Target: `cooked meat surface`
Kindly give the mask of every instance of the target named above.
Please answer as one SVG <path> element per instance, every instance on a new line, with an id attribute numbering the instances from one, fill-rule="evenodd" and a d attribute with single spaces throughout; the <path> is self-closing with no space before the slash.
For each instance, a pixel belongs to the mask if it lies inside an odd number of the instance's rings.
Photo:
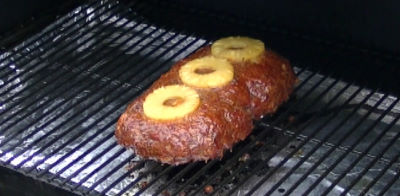
<path id="1" fill-rule="evenodd" d="M 193 161 L 208 160 L 222 157 L 225 150 L 231 149 L 234 144 L 244 139 L 250 134 L 253 127 L 252 121 L 259 119 L 264 115 L 274 113 L 280 105 L 288 99 L 296 80 L 294 73 L 288 61 L 270 50 L 263 51 L 256 62 L 246 61 L 229 61 L 234 71 L 233 77 L 228 84 L 214 88 L 190 87 L 197 92 L 200 102 L 195 110 L 180 118 L 164 120 L 150 118 L 145 114 L 143 106 L 146 98 L 157 89 L 172 85 L 186 85 L 180 77 L 179 72 L 184 65 L 196 59 L 212 56 L 211 46 L 206 46 L 188 57 L 176 63 L 168 72 L 164 74 L 147 90 L 129 105 L 118 121 L 115 135 L 119 144 L 134 150 L 136 154 L 146 159 L 156 160 L 164 163 L 176 165 Z"/>

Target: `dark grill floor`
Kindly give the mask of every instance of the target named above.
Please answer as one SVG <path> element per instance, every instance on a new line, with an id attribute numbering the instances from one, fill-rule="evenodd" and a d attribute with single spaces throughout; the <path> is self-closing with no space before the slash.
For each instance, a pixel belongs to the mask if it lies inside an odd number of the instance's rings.
<path id="1" fill-rule="evenodd" d="M 399 192 L 399 169 L 400 105 L 397 97 L 383 93 L 378 89 L 370 89 L 324 74 L 312 71 L 305 66 L 294 63 L 300 81 L 290 101 L 281 107 L 277 114 L 265 117 L 262 121 L 256 123 L 256 128 L 248 139 L 238 144 L 220 160 L 214 160 L 207 163 L 195 163 L 177 167 L 168 166 L 149 161 L 143 161 L 117 144 L 113 135 L 115 123 L 127 104 L 142 92 L 175 62 L 210 42 L 204 38 L 178 31 L 170 27 L 153 25 L 138 13 L 151 11 L 151 7 L 140 2 L 132 1 L 129 10 L 127 5 L 114 2 L 108 3 L 93 2 L 80 7 L 0 57 L 0 165 L 79 194 L 95 194 L 121 195 L 127 192 L 134 194 L 171 194 L 183 192 L 190 194 L 203 194 L 206 186 L 212 186 L 215 194 L 230 194 L 282 195 L 310 193 L 316 195 L 338 195 L 367 193 L 372 195 L 395 194 Z M 354 78 L 362 76 L 358 67 L 348 69 L 354 72 Z M 178 18 L 183 24 L 185 18 Z"/>

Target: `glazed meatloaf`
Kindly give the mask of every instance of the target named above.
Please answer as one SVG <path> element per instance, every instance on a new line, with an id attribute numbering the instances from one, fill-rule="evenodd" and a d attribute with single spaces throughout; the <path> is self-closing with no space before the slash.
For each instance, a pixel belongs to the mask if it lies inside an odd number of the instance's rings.
<path id="1" fill-rule="evenodd" d="M 244 139 L 250 134 L 253 127 L 252 121 L 259 119 L 264 115 L 274 113 L 279 105 L 288 99 L 296 80 L 294 73 L 288 61 L 275 53 L 266 49 L 261 41 L 245 37 L 229 37 L 218 40 L 211 45 L 200 49 L 188 57 L 178 62 L 166 73 L 153 83 L 151 87 L 129 105 L 118 121 L 115 135 L 119 144 L 134 150 L 136 154 L 146 159 L 150 159 L 169 164 L 177 165 L 193 161 L 208 160 L 222 157 L 225 150 L 230 148 L 239 141 Z"/>

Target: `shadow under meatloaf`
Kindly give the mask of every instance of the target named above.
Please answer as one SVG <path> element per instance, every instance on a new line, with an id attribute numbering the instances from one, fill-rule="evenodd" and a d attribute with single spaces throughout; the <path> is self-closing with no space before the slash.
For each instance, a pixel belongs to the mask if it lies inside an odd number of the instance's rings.
<path id="1" fill-rule="evenodd" d="M 160 87 L 175 84 L 183 84 L 179 77 L 179 70 L 182 65 L 191 60 L 205 56 L 211 55 L 210 46 L 206 46 L 188 57 L 176 63 L 168 72 L 163 75 L 144 93 L 130 104 L 120 118 L 117 125 L 116 136 L 118 142 L 124 146 L 134 149 L 137 154 L 144 158 L 156 160 L 165 163 L 177 165 L 193 161 L 214 159 L 222 156 L 224 150 L 232 148 L 233 144 L 246 138 L 253 128 L 252 119 L 260 119 L 263 115 L 275 112 L 279 105 L 288 99 L 294 85 L 296 78 L 290 66 L 288 61 L 271 51 L 264 52 L 257 63 L 239 63 L 231 62 L 234 68 L 234 79 L 227 85 L 217 88 L 193 88 L 198 92 L 200 99 L 200 105 L 197 110 L 180 119 L 165 121 L 160 121 L 147 118 L 144 113 L 142 105 L 147 95 Z"/>

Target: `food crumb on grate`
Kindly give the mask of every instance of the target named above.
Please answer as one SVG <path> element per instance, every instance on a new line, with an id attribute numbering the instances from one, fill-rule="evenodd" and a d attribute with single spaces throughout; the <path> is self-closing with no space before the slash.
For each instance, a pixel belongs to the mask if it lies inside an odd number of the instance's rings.
<path id="1" fill-rule="evenodd" d="M 139 183 L 139 188 L 142 189 L 146 188 L 148 184 L 148 182 L 146 181 Z"/>
<path id="2" fill-rule="evenodd" d="M 239 159 L 239 161 L 244 162 L 248 161 L 251 157 L 250 154 L 246 153 L 244 153 Z"/>
<path id="3" fill-rule="evenodd" d="M 179 193 L 178 196 L 186 196 L 186 192 L 183 191 Z"/>
<path id="4" fill-rule="evenodd" d="M 294 123 L 296 119 L 294 115 L 290 115 L 288 118 L 288 123 Z"/>
<path id="5" fill-rule="evenodd" d="M 138 164 L 139 166 L 139 162 L 135 161 L 131 161 L 133 162 L 130 162 L 126 165 L 125 169 L 129 171 L 134 169 Z"/>
<path id="6" fill-rule="evenodd" d="M 297 157 L 302 157 L 303 155 L 303 151 L 304 150 L 300 149 L 292 156 Z"/>
<path id="7" fill-rule="evenodd" d="M 263 146 L 265 143 L 261 141 L 256 141 L 255 145 L 258 146 Z"/>
<path id="8" fill-rule="evenodd" d="M 213 186 L 209 185 L 208 185 L 204 187 L 204 192 L 207 194 L 209 194 L 213 192 L 214 190 Z"/>
<path id="9" fill-rule="evenodd" d="M 168 190 L 163 190 L 161 194 L 163 196 L 170 196 L 171 195 Z"/>

